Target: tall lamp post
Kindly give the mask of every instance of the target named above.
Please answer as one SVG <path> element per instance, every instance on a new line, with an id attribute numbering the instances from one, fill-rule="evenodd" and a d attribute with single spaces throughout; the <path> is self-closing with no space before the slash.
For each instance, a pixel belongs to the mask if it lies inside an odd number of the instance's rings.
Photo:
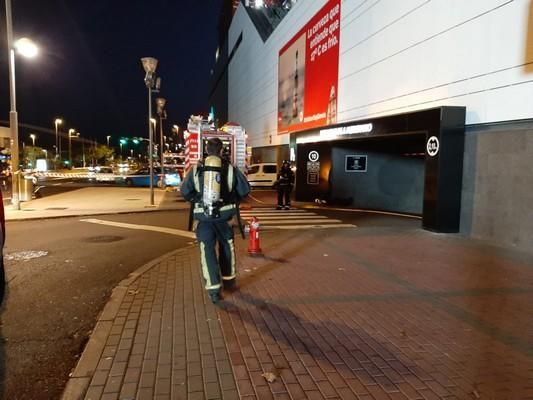
<path id="1" fill-rule="evenodd" d="M 35 136 L 35 134 L 31 134 L 29 135 L 32 140 L 32 146 L 35 147 L 36 134 Z"/>
<path id="2" fill-rule="evenodd" d="M 163 123 L 163 119 L 166 119 L 166 112 L 164 108 L 166 104 L 166 99 L 158 97 L 160 98 L 156 98 L 157 112 L 159 116 L 160 134 L 160 153 L 161 177 L 162 183 L 163 183 L 164 177 L 164 146 Z M 164 185 L 163 184 L 160 186 L 164 189 Z"/>
<path id="3" fill-rule="evenodd" d="M 62 119 L 58 118 L 54 121 L 55 126 L 56 144 L 56 161 L 59 157 L 59 138 L 58 131 L 59 133 L 58 126 L 61 125 L 63 123 Z"/>
<path id="4" fill-rule="evenodd" d="M 12 11 L 11 0 L 5 0 L 6 12 L 6 31 L 8 52 L 9 66 L 10 98 L 10 115 L 11 147 L 12 181 L 12 188 L 11 201 L 14 209 L 20 209 L 19 184 L 20 171 L 19 170 L 19 159 L 18 116 L 16 108 L 15 58 L 15 48 L 23 55 L 27 57 L 35 57 L 38 52 L 36 45 L 30 39 L 24 38 L 20 39 L 14 45 L 13 40 Z"/>
<path id="5" fill-rule="evenodd" d="M 153 171 L 153 131 L 151 122 L 152 112 L 152 90 L 154 89 L 159 90 L 160 78 L 156 79 L 155 72 L 157 68 L 158 60 L 151 57 L 143 57 L 141 61 L 146 74 L 144 79 L 146 88 L 148 89 L 148 115 L 149 137 L 149 147 L 148 151 L 149 157 L 150 181 L 150 205 L 153 206 L 154 204 Z"/>
<path id="6" fill-rule="evenodd" d="M 111 135 L 107 135 L 106 137 L 107 141 L 107 146 L 109 149 Z"/>
<path id="7" fill-rule="evenodd" d="M 69 167 L 72 168 L 71 148 L 71 139 L 74 138 L 79 137 L 80 133 L 79 132 L 75 132 L 75 130 L 71 128 L 68 132 L 69 146 Z"/>

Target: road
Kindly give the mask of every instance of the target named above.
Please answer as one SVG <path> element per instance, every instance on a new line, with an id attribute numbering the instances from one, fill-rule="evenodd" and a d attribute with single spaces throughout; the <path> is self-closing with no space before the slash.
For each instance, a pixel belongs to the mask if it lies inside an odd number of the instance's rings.
<path id="1" fill-rule="evenodd" d="M 50 220 L 19 222 L 8 222 L 6 228 L 8 235 L 5 250 L 8 295 L 2 315 L 0 350 L 4 364 L 0 366 L 5 375 L 4 399 L 56 399 L 60 397 L 70 371 L 75 365 L 99 313 L 107 301 L 111 291 L 119 282 L 145 263 L 163 254 L 191 243 L 191 239 L 161 233 L 126 229 L 80 222 L 81 218 L 65 218 Z M 175 211 L 105 216 L 106 221 L 114 221 L 186 229 L 187 211 Z"/>

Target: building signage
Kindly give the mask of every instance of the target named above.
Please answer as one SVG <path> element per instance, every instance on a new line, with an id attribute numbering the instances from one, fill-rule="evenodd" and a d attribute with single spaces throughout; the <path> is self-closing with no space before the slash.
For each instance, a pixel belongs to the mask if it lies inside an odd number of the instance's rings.
<path id="1" fill-rule="evenodd" d="M 314 151 L 310 151 L 308 156 L 309 160 L 310 161 L 315 162 L 319 160 L 319 153 L 317 151 L 313 150 Z"/>
<path id="2" fill-rule="evenodd" d="M 367 172 L 367 155 L 345 155 L 345 172 Z"/>
<path id="3" fill-rule="evenodd" d="M 319 183 L 320 169 L 320 162 L 316 161 L 308 161 L 307 164 L 307 184 L 312 185 L 318 185 Z"/>
<path id="4" fill-rule="evenodd" d="M 433 157 L 437 155 L 439 151 L 439 141 L 437 137 L 436 136 L 432 136 L 428 139 L 426 147 L 427 151 L 427 152 L 429 156 Z"/>
<path id="5" fill-rule="evenodd" d="M 333 140 L 341 138 L 347 135 L 367 133 L 371 133 L 373 129 L 373 123 L 368 123 L 366 124 L 361 124 L 345 126 L 323 129 L 320 130 L 318 135 L 313 135 L 296 138 L 296 142 L 299 144 L 304 143 L 312 143 L 316 142 Z"/>
<path id="6" fill-rule="evenodd" d="M 337 101 L 340 31 L 341 0 L 329 0 L 326 4 L 279 52 L 278 79 L 278 134 L 282 134 L 336 123 L 337 117 Z"/>

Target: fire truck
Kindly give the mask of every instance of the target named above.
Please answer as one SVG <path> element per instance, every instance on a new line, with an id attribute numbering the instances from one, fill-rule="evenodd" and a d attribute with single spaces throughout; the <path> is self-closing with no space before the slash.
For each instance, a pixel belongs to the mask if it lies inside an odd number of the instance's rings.
<path id="1" fill-rule="evenodd" d="M 243 173 L 246 173 L 247 157 L 246 135 L 245 131 L 240 125 L 233 123 L 229 123 L 217 129 L 206 119 L 201 116 L 191 116 L 188 123 L 187 130 L 184 134 L 185 140 L 185 174 L 201 159 L 206 158 L 206 144 L 208 139 L 217 137 L 223 142 L 223 151 L 222 156 L 228 160 L 236 167 L 240 169 Z"/>

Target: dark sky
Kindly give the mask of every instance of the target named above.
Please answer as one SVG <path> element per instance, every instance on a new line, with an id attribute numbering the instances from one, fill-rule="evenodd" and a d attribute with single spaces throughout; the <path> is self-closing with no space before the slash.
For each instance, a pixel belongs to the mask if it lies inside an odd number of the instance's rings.
<path id="1" fill-rule="evenodd" d="M 159 59 L 157 73 L 162 79 L 161 97 L 166 98 L 168 118 L 165 122 L 165 134 L 169 134 L 172 124 L 184 126 L 190 114 L 207 111 L 207 101 L 209 72 L 213 65 L 217 43 L 217 26 L 222 0 L 13 0 L 14 38 L 29 37 L 39 45 L 40 55 L 31 60 L 18 56 L 16 62 L 17 106 L 20 124 L 28 124 L 50 129 L 48 133 L 20 128 L 19 138 L 29 144 L 28 133 L 37 132 L 37 146 L 51 147 L 55 140 L 53 121 L 57 116 L 64 119 L 63 129 L 76 128 L 84 138 L 93 138 L 104 144 L 106 135 L 112 135 L 115 146 L 120 136 L 148 136 L 147 117 L 148 100 L 140 58 L 150 56 Z M 7 121 L 9 117 L 9 89 L 4 2 L 2 0 L 0 28 L 0 120 Z"/>

